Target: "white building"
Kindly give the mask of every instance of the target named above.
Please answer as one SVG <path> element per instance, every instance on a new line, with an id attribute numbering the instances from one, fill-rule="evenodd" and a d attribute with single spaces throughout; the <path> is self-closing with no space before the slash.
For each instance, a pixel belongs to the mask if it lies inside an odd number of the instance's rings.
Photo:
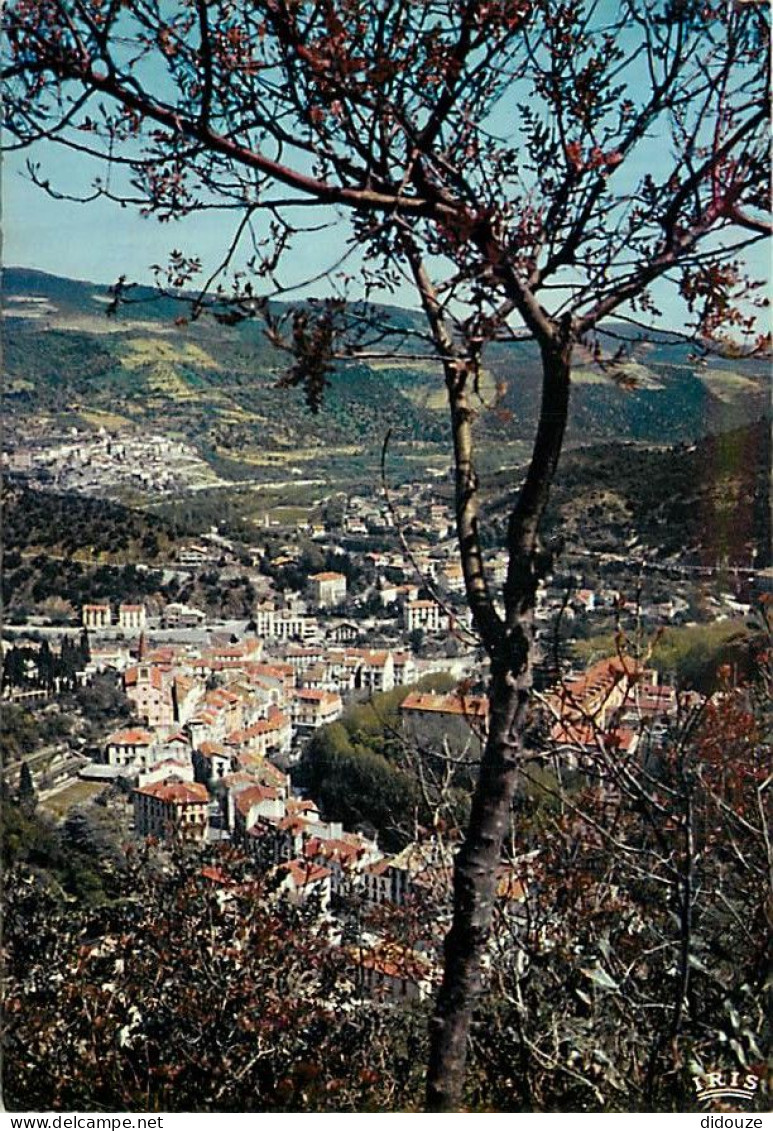
<path id="1" fill-rule="evenodd" d="M 206 619 L 206 614 L 199 609 L 176 602 L 171 602 L 165 608 L 162 615 L 162 624 L 164 628 L 193 628 L 200 627 Z"/>
<path id="2" fill-rule="evenodd" d="M 157 761 L 157 749 L 156 738 L 153 733 L 139 728 L 131 728 L 127 730 L 116 732 L 108 737 L 105 748 L 105 758 L 107 765 L 125 768 L 134 768 L 145 769 Z"/>
<path id="3" fill-rule="evenodd" d="M 366 649 L 353 649 L 347 654 L 358 661 L 355 680 L 355 687 L 380 693 L 392 690 L 395 685 L 394 660 L 393 655 L 390 651 L 377 651 Z"/>
<path id="4" fill-rule="evenodd" d="M 408 685 L 416 682 L 417 676 L 417 671 L 416 664 L 412 655 L 410 652 L 399 652 L 393 654 L 394 682 L 396 686 Z"/>
<path id="5" fill-rule="evenodd" d="M 328 608 L 337 606 L 345 600 L 347 592 L 347 583 L 345 575 L 335 572 L 328 571 L 309 576 L 309 585 L 312 602 L 319 607 Z"/>
<path id="6" fill-rule="evenodd" d="M 306 688 L 297 688 L 294 693 L 292 708 L 293 723 L 297 732 L 307 734 L 338 719 L 343 712 L 343 704 L 340 695 L 336 692 Z"/>
<path id="7" fill-rule="evenodd" d="M 136 789 L 133 794 L 134 804 L 135 834 L 139 837 L 155 836 L 161 838 L 177 834 L 189 839 L 204 840 L 207 835 L 209 794 L 205 786 L 194 782 L 183 782 L 176 779 L 156 782 Z"/>
<path id="8" fill-rule="evenodd" d="M 315 639 L 319 630 L 316 618 L 290 609 L 276 610 L 270 607 L 261 607 L 256 610 L 254 618 L 257 636 L 283 641 Z"/>
<path id="9" fill-rule="evenodd" d="M 82 622 L 85 628 L 91 630 L 96 630 L 110 626 L 112 622 L 112 614 L 110 604 L 95 604 L 93 605 L 84 605 L 82 609 Z"/>
<path id="10" fill-rule="evenodd" d="M 143 605 L 123 604 L 119 606 L 118 617 L 119 627 L 125 630 L 134 631 L 140 631 L 145 628 L 146 620 L 146 611 Z"/>
<path id="11" fill-rule="evenodd" d="M 449 617 L 435 600 L 415 600 L 406 602 L 404 609 L 404 628 L 409 632 L 419 629 L 428 632 L 446 631 L 449 627 Z"/>

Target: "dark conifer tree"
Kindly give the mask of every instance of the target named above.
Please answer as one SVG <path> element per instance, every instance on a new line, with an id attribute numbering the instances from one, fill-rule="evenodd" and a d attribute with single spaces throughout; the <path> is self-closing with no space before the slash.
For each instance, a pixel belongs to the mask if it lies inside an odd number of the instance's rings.
<path id="1" fill-rule="evenodd" d="M 29 765 L 25 760 L 21 767 L 18 791 L 18 803 L 20 807 L 25 813 L 29 814 L 33 813 L 37 806 L 37 795 Z"/>

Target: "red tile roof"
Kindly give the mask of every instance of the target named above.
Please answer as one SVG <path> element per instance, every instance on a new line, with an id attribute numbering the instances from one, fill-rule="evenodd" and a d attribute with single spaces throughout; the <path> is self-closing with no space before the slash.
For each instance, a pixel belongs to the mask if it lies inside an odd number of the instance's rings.
<path id="1" fill-rule="evenodd" d="M 167 782 L 155 782 L 137 789 L 133 792 L 153 797 L 166 803 L 178 805 L 207 804 L 209 797 L 206 787 L 199 783 Z"/>
<path id="2" fill-rule="evenodd" d="M 347 952 L 357 965 L 367 969 L 372 969 L 383 976 L 417 981 L 427 978 L 431 972 L 431 965 L 428 959 L 416 952 L 393 942 L 366 950 L 359 947 L 350 947 Z"/>
<path id="3" fill-rule="evenodd" d="M 300 817 L 291 815 L 285 817 L 279 821 L 277 827 L 283 831 L 293 831 L 297 832 L 301 831 L 307 827 L 307 821 Z"/>
<path id="4" fill-rule="evenodd" d="M 127 669 L 124 674 L 124 683 L 125 687 L 131 687 L 137 685 L 141 682 L 147 682 L 155 689 L 160 691 L 163 687 L 163 681 L 162 672 L 160 668 L 156 666 L 151 666 L 147 669 L 148 673 L 146 679 L 140 680 L 140 666 L 134 666 Z"/>
<path id="5" fill-rule="evenodd" d="M 206 865 L 200 869 L 200 875 L 205 879 L 220 886 L 233 886 L 234 881 L 224 873 L 221 869 L 216 866 Z"/>
<path id="6" fill-rule="evenodd" d="M 198 748 L 198 752 L 205 757 L 210 758 L 216 756 L 231 757 L 222 744 L 216 742 L 208 741 L 200 744 Z"/>
<path id="7" fill-rule="evenodd" d="M 341 700 L 338 693 L 320 689 L 304 688 L 296 688 L 294 692 L 294 698 L 298 700 L 309 702 L 315 702 L 331 706 L 341 704 Z"/>
<path id="8" fill-rule="evenodd" d="M 365 852 L 365 846 L 349 842 L 342 839 L 329 839 L 311 838 L 304 847 L 304 855 L 309 857 L 320 856 L 329 860 L 335 860 L 344 865 L 353 863 Z"/>
<path id="9" fill-rule="evenodd" d="M 467 718 L 485 719 L 488 715 L 489 707 L 489 699 L 484 696 L 461 696 L 457 694 L 451 694 L 445 695 L 421 692 L 412 692 L 404 699 L 400 707 L 401 712 L 421 712 L 463 716 Z"/>
<path id="10" fill-rule="evenodd" d="M 392 860 L 389 858 L 384 858 L 366 867 L 364 872 L 374 875 L 382 875 L 386 873 L 392 865 Z"/>
<path id="11" fill-rule="evenodd" d="M 298 860 L 292 860 L 279 869 L 291 878 L 295 887 L 300 888 L 324 881 L 331 876 L 331 871 L 323 866 L 302 862 Z"/>
<path id="12" fill-rule="evenodd" d="M 136 728 L 116 732 L 109 736 L 106 741 L 106 745 L 118 745 L 147 746 L 152 745 L 155 740 L 154 735 L 147 731 Z"/>
<path id="13" fill-rule="evenodd" d="M 287 801 L 286 808 L 288 814 L 308 812 L 318 812 L 317 806 L 311 800 L 297 800 L 293 799 Z"/>
<path id="14" fill-rule="evenodd" d="M 274 800 L 278 799 L 277 791 L 269 787 L 257 785 L 247 788 L 239 793 L 236 798 L 235 803 L 237 809 L 243 817 L 247 817 L 252 806 L 263 801 Z"/>
<path id="15" fill-rule="evenodd" d="M 229 789 L 234 789 L 240 786 L 246 786 L 259 784 L 256 778 L 253 774 L 239 770 L 223 776 L 221 781 L 224 786 Z"/>
<path id="16" fill-rule="evenodd" d="M 607 749 L 616 749 L 625 753 L 635 748 L 639 736 L 628 728 L 618 727 L 606 731 L 600 727 L 594 727 L 592 722 L 566 720 L 555 724 L 551 730 L 551 740 L 557 743 L 587 748 L 600 747 Z"/>

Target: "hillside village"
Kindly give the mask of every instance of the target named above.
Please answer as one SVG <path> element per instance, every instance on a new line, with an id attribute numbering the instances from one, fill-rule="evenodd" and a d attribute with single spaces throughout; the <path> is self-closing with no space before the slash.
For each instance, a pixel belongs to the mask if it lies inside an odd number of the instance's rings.
<path id="1" fill-rule="evenodd" d="M 449 469 L 418 444 L 390 489 L 364 477 L 361 450 L 347 450 L 357 485 L 344 491 L 269 452 L 259 482 L 229 483 L 182 433 L 122 423 L 102 411 L 85 424 L 14 415 L 2 466 L 15 503 L 5 596 L 13 613 L 4 627 L 2 699 L 11 720 L 4 786 L 18 792 L 25 770 L 43 808 L 61 820 L 102 807 L 111 815 L 113 841 L 149 842 L 161 863 L 175 844 L 199 854 L 234 846 L 271 882 L 275 897 L 305 908 L 328 924 L 355 965 L 361 990 L 389 1003 L 424 998 L 437 980 L 451 897 L 451 868 L 471 784 L 488 724 L 487 667 L 471 624 L 457 544 Z M 635 448 L 606 456 L 601 486 L 597 456 L 576 454 L 569 473 L 574 489 L 558 484 L 545 551 L 554 557 L 537 597 L 536 702 L 530 736 L 535 763 L 558 780 L 568 774 L 593 787 L 599 766 L 648 765 L 697 701 L 668 666 L 634 658 L 666 628 L 716 632 L 730 644 L 770 586 L 767 551 L 760 548 L 757 485 L 742 521 L 726 525 L 716 551 L 698 540 L 689 552 L 664 552 L 659 488 L 637 487 L 637 463 L 650 457 Z M 380 805 L 343 804 L 354 787 L 344 773 L 321 781 L 316 764 L 343 742 L 377 760 L 387 748 L 411 752 L 412 772 L 383 758 L 365 792 L 400 787 L 388 822 Z M 522 472 L 494 464 L 484 504 L 492 534 L 484 562 L 489 585 L 501 591 L 508 564 L 497 519 Z M 502 861 L 499 892 L 509 922 L 525 912 L 535 860 L 528 854 Z M 423 913 L 409 944 L 396 944 L 379 918 L 379 909 Z M 370 703 L 378 727 L 371 747 L 356 745 L 358 712 Z M 202 863 L 202 876 L 227 900 L 231 881 L 215 865 Z M 695 478 L 695 446 L 669 456 L 687 482 Z M 346 948 L 353 914 L 364 918 L 355 957 Z M 445 757 L 445 792 L 455 796 L 456 809 L 430 780 Z M 171 522 L 187 498 L 193 522 Z M 724 514 L 721 491 L 702 500 Z"/>
<path id="2" fill-rule="evenodd" d="M 17 424 L 15 441 L 3 450 L 1 458 L 4 473 L 54 490 L 69 491 L 91 496 L 104 497 L 128 489 L 149 492 L 163 496 L 182 491 L 200 490 L 222 482 L 189 444 L 154 432 L 121 429 L 109 430 L 103 426 L 91 430 L 74 426 L 64 429 L 47 429 L 44 436 Z"/>
<path id="3" fill-rule="evenodd" d="M 0 1096 L 13 1128 L 167 1128 L 164 1118 L 317 1114 L 694 1113 L 702 1128 L 761 1127 L 772 1096 L 770 934 L 773 903 L 773 515 L 771 511 L 769 9 L 761 0 L 534 3 L 506 0 L 171 0 L 11 0 L 3 7 L 4 255 L 2 286 L 2 576 L 0 580 L 0 964 L 3 984 Z"/>
<path id="4" fill-rule="evenodd" d="M 288 540 L 256 579 L 261 593 L 249 622 L 213 622 L 203 610 L 182 603 L 94 602 L 82 606 L 78 628 L 52 630 L 51 642 L 81 635 L 88 657 L 72 678 L 82 687 L 109 678 L 126 698 L 130 717 L 85 748 L 67 742 L 34 772 L 43 799 L 81 788 L 105 791 L 128 836 L 155 839 L 160 853 L 170 838 L 195 847 L 230 843 L 243 849 L 275 883 L 277 897 L 314 907 L 326 918 L 349 914 L 353 898 L 363 910 L 410 905 L 431 895 L 438 909 L 436 928 L 402 952 L 372 930 L 358 953 L 361 977 L 380 998 L 403 1001 L 428 994 L 439 967 L 439 945 L 450 896 L 450 869 L 457 828 L 406 827 L 396 852 L 381 847 L 378 830 L 350 828 L 330 818 L 296 781 L 294 773 L 315 735 L 341 720 L 348 708 L 398 691 L 401 740 L 427 746 L 456 736 L 464 750 L 478 751 L 488 725 L 485 674 L 465 610 L 461 572 L 454 555 L 450 508 L 428 489 L 413 485 L 395 493 L 389 508 L 360 496 L 349 499 L 336 535 L 320 525 L 305 532 L 315 545 L 344 563 L 350 539 L 379 535 L 385 545 L 365 552 L 368 584 L 352 597 L 346 573 L 327 568 L 305 576 L 297 590 L 280 587 L 278 579 L 299 565 L 298 543 Z M 609 758 L 649 758 L 688 701 L 654 672 L 622 654 L 604 657 L 587 668 L 556 667 L 547 643 L 558 618 L 625 617 L 627 602 L 607 586 L 568 588 L 553 583 L 541 590 L 537 617 L 546 643 L 537 675 L 543 694 L 542 754 L 545 765 L 590 774 L 599 749 Z M 5 641 L 6 659 L 5 702 L 45 712 L 64 690 L 58 676 L 45 683 L 37 659 L 48 645 L 20 625 Z M 232 540 L 214 532 L 178 547 L 175 568 L 188 576 L 205 569 L 227 575 L 241 550 Z M 515 914 L 525 894 L 526 863 L 503 864 L 501 891 Z M 670 599 L 628 610 L 632 615 L 677 619 L 688 607 L 675 593 Z M 494 553 L 489 566 L 494 582 L 504 579 L 504 556 Z M 397 525 L 404 525 L 401 548 L 387 548 Z M 18 781 L 18 765 L 9 766 L 8 782 Z M 9 661 L 24 653 L 26 667 Z M 217 886 L 217 868 L 206 875 Z"/>

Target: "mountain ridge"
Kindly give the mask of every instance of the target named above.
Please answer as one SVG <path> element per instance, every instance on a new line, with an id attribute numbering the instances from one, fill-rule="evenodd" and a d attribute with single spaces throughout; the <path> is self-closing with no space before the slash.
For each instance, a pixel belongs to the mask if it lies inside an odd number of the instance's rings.
<path id="1" fill-rule="evenodd" d="M 8 267 L 3 272 L 4 411 L 11 420 L 50 415 L 67 423 L 97 427 L 100 413 L 126 427 L 163 427 L 190 439 L 208 459 L 236 461 L 249 476 L 267 448 L 282 451 L 356 444 L 376 448 L 390 429 L 395 443 L 447 445 L 449 434 L 442 378 L 429 352 L 426 361 L 398 357 L 381 363 L 347 362 L 332 372 L 321 413 L 312 417 L 305 408 L 302 391 L 276 388 L 289 359 L 273 346 L 257 321 L 227 327 L 205 317 L 181 327 L 179 303 L 142 286 L 131 293 L 144 302 L 124 308 L 113 318 L 106 317 L 107 288 L 87 281 L 68 279 L 32 269 Z M 609 439 L 637 440 L 657 444 L 687 441 L 749 423 L 767 409 L 768 373 L 764 363 L 694 358 L 691 347 L 667 331 L 658 331 L 646 342 L 631 340 L 625 364 L 637 387 L 625 391 L 594 368 L 588 358 L 581 355 L 575 369 L 567 439 L 570 446 Z M 534 343 L 493 344 L 485 354 L 475 427 L 484 446 L 531 439 L 540 400 L 539 354 Z M 401 308 L 384 308 L 384 316 L 409 327 L 421 315 Z"/>

